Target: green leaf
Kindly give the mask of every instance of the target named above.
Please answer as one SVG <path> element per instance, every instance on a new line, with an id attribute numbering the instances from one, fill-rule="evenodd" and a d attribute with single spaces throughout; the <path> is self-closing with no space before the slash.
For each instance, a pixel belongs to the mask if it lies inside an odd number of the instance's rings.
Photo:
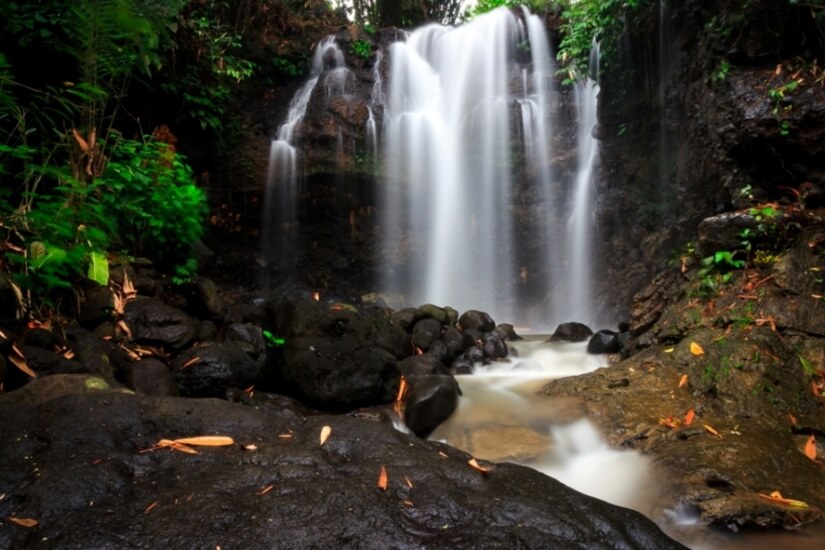
<path id="1" fill-rule="evenodd" d="M 109 276 L 109 265 L 105 254 L 99 251 L 93 250 L 90 254 L 89 264 L 87 273 L 87 277 L 91 280 L 97 282 L 100 286 L 105 286 L 108 284 Z"/>

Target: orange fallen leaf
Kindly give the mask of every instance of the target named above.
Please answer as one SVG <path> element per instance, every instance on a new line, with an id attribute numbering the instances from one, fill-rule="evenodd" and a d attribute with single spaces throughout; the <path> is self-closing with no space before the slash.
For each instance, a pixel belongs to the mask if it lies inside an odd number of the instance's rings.
<path id="1" fill-rule="evenodd" d="M 8 517 L 9 522 L 23 527 L 30 528 L 37 526 L 40 523 L 36 520 L 31 518 L 26 518 Z"/>
<path id="2" fill-rule="evenodd" d="M 778 504 L 799 508 L 809 508 L 808 504 L 802 501 L 792 499 L 784 498 L 779 491 L 773 491 L 770 495 L 766 495 L 761 493 L 758 494 L 760 497 L 771 501 Z"/>
<path id="3" fill-rule="evenodd" d="M 816 397 L 820 397 L 821 393 L 818 384 L 814 381 L 813 380 L 811 384 L 812 386 L 812 391 L 814 396 Z"/>
<path id="4" fill-rule="evenodd" d="M 127 338 L 128 339 L 132 339 L 132 335 L 131 331 L 125 321 L 121 319 L 117 323 L 117 327 L 120 328 Z"/>
<path id="5" fill-rule="evenodd" d="M 234 444 L 233 438 L 226 436 L 196 436 L 194 437 L 180 438 L 173 440 L 176 443 L 187 445 L 206 446 L 229 446 Z"/>
<path id="6" fill-rule="evenodd" d="M 490 469 L 480 465 L 476 459 L 475 458 L 471 458 L 468 462 L 469 465 L 474 469 L 484 474 L 489 473 Z"/>
<path id="7" fill-rule="evenodd" d="M 380 469 L 378 478 L 377 483 L 377 487 L 382 490 L 386 490 L 388 483 L 388 474 L 386 468 L 382 465 Z"/>
<path id="8" fill-rule="evenodd" d="M 691 342 L 690 345 L 690 352 L 695 356 L 700 356 L 704 355 L 704 351 L 702 347 L 697 343 L 695 342 Z"/>
<path id="9" fill-rule="evenodd" d="M 181 364 L 181 370 L 185 369 L 199 362 L 202 359 L 198 356 L 195 356 L 186 361 L 182 366 Z"/>
<path id="10" fill-rule="evenodd" d="M 715 429 L 711 426 L 707 424 L 703 424 L 704 429 L 713 435 L 714 435 L 720 438 L 722 437 L 720 433 Z"/>
<path id="11" fill-rule="evenodd" d="M 7 359 L 16 367 L 27 375 L 32 378 L 37 378 L 37 374 L 29 367 L 24 359 L 16 355 L 10 354 Z"/>
<path id="12" fill-rule="evenodd" d="M 678 386 L 680 388 L 684 387 L 688 382 L 688 376 L 687 374 L 683 374 L 680 379 Z"/>
<path id="13" fill-rule="evenodd" d="M 325 442 L 326 442 L 330 435 L 332 430 L 330 426 L 326 425 L 322 427 L 320 434 L 320 445 L 323 446 Z"/>
<path id="14" fill-rule="evenodd" d="M 793 414 L 789 414 L 789 419 L 793 427 L 798 425 L 798 422 L 796 418 Z"/>
<path id="15" fill-rule="evenodd" d="M 147 514 L 157 507 L 159 503 L 159 501 L 154 501 L 145 509 L 144 513 Z"/>
<path id="16" fill-rule="evenodd" d="M 683 423 L 686 427 L 687 426 L 691 425 L 695 418 L 695 410 L 691 409 L 687 411 Z"/>
<path id="17" fill-rule="evenodd" d="M 659 424 L 667 427 L 671 429 L 677 429 L 680 425 L 679 420 L 675 419 L 671 416 L 665 418 L 659 418 Z"/>
<path id="18" fill-rule="evenodd" d="M 812 461 L 816 462 L 817 458 L 817 449 L 815 437 L 812 433 L 806 443 L 804 449 L 804 454 Z"/>
<path id="19" fill-rule="evenodd" d="M 272 490 L 274 486 L 272 485 L 268 485 L 257 492 L 257 495 L 261 496 L 266 494 Z"/>

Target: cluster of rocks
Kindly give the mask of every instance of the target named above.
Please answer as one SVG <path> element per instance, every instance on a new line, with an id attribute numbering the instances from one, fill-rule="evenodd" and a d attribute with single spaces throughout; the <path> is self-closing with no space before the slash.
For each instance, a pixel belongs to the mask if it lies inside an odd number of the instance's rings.
<path id="1" fill-rule="evenodd" d="M 559 325 L 546 342 L 569 342 L 574 343 L 587 341 L 587 352 L 593 354 L 613 354 L 622 353 L 626 348 L 630 340 L 629 323 L 619 323 L 618 331 L 602 329 L 594 333 L 587 325 L 576 322 L 567 322 Z"/>

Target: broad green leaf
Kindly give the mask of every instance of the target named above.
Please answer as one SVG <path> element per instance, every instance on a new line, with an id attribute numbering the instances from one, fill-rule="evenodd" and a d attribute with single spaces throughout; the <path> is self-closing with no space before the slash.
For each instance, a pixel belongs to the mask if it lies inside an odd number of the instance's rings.
<path id="1" fill-rule="evenodd" d="M 108 284 L 109 276 L 109 265 L 105 254 L 99 251 L 91 251 L 90 256 L 87 277 L 96 282 L 102 286 L 106 286 Z"/>

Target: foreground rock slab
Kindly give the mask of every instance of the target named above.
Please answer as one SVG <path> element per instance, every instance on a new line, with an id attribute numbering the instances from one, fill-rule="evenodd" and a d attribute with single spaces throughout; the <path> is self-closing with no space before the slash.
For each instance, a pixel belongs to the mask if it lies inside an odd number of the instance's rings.
<path id="1" fill-rule="evenodd" d="M 481 472 L 468 465 L 469 455 L 442 444 L 422 441 L 393 429 L 387 424 L 350 416 L 319 416 L 303 419 L 292 411 L 263 410 L 219 400 L 144 396 L 91 388 L 81 375 L 39 379 L 20 391 L 0 396 L 0 495 L 0 547 L 7 548 L 326 548 L 681 548 L 640 514 L 584 496 L 530 469 L 514 465 L 481 463 L 489 472 Z M 230 435 L 237 444 L 226 447 L 200 447 L 195 455 L 167 449 L 141 453 L 163 439 L 200 435 Z M 33 527 L 19 525 L 8 518 L 37 520 Z M 386 489 L 380 488 L 379 473 L 383 466 L 387 473 Z M 325 425 L 331 430 L 323 445 L 320 435 Z"/>

